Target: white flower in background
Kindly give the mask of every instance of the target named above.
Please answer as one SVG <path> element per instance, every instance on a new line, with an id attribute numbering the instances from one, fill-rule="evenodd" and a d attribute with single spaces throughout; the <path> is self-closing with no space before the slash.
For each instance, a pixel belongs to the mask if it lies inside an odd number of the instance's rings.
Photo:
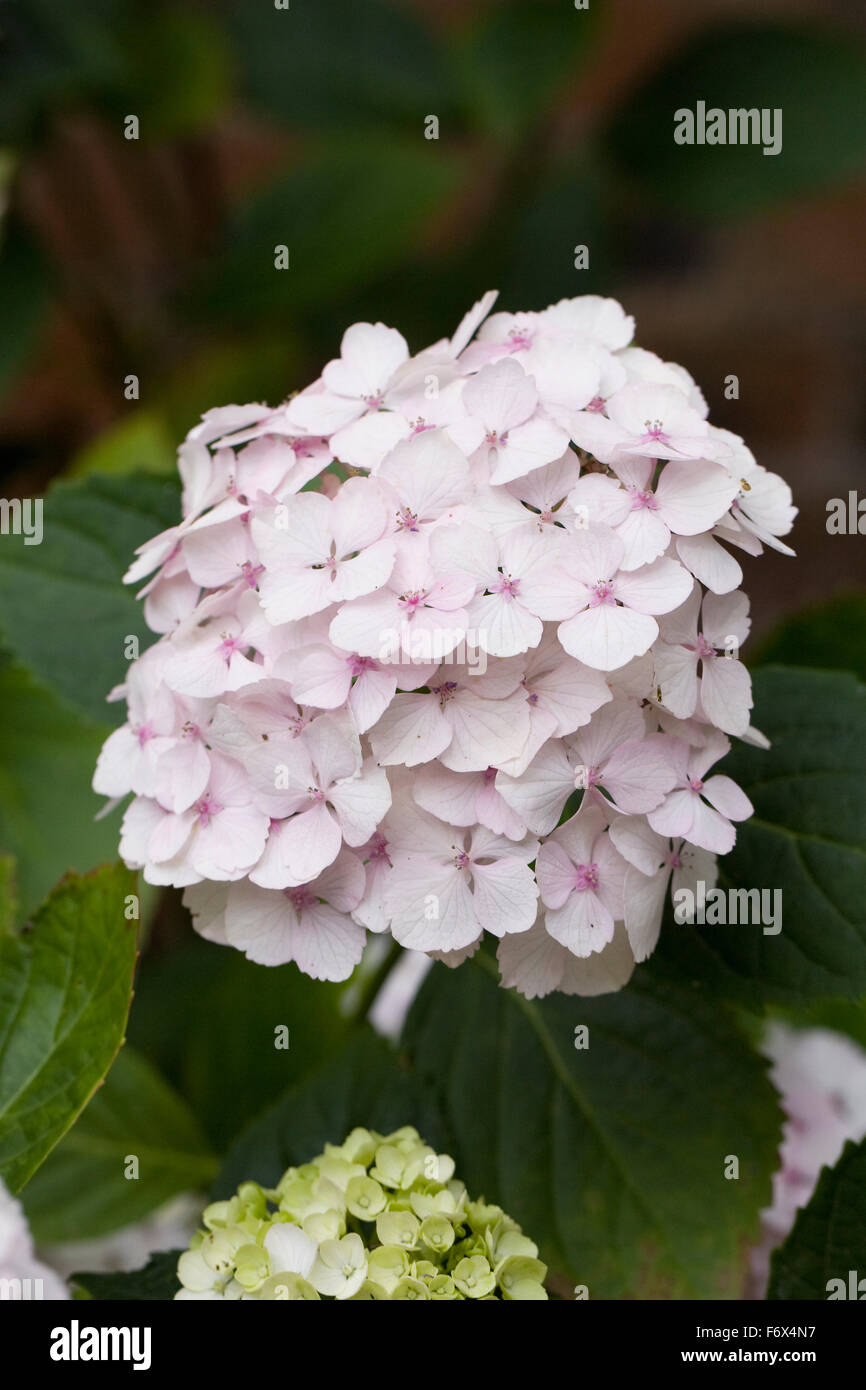
<path id="1" fill-rule="evenodd" d="M 698 875 L 709 883 L 752 806 L 728 776 L 706 774 L 735 737 L 763 746 L 750 721 L 751 685 L 739 651 L 750 627 L 737 550 L 758 556 L 766 544 L 784 553 L 795 513 L 786 483 L 760 466 L 740 438 L 716 427 L 690 373 L 634 344 L 634 321 L 615 300 L 583 295 L 535 312 L 491 313 L 496 295 L 486 294 L 452 335 L 413 355 L 400 332 L 383 324 L 354 324 L 320 378 L 273 410 L 261 403 L 209 411 L 181 446 L 182 521 L 142 547 L 126 578 L 143 586 L 146 619 L 159 638 L 111 697 L 127 699 L 128 721 L 106 741 L 93 783 L 113 804 L 127 796 L 120 854 L 151 883 L 183 887 L 198 932 L 266 964 L 292 961 L 314 977 L 341 981 L 354 970 L 370 930 L 455 966 L 489 933 L 497 937 L 503 981 L 532 994 L 618 989 L 656 944 L 666 896 Z"/>
<path id="2" fill-rule="evenodd" d="M 64 1300 L 69 1298 L 69 1293 L 61 1277 L 36 1257 L 32 1238 L 25 1214 L 20 1204 L 0 1180 L 0 1286 L 5 1290 L 3 1297 L 10 1300 Z"/>
<path id="3" fill-rule="evenodd" d="M 823 1167 L 835 1165 L 847 1141 L 859 1142 L 866 1137 L 866 1051 L 848 1037 L 823 1028 L 796 1028 L 775 1021 L 767 1030 L 762 1048 L 772 1063 L 771 1079 L 778 1090 L 785 1117 L 779 1167 L 773 1177 L 773 1204 L 762 1213 L 764 1239 L 751 1256 L 754 1282 L 761 1295 L 768 1276 L 770 1254 L 792 1230 L 799 1209 L 809 1202 Z"/>

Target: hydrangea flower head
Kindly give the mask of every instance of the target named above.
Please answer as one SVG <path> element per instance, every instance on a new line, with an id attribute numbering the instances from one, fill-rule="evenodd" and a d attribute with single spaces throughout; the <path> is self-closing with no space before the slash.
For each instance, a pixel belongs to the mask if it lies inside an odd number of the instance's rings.
<path id="1" fill-rule="evenodd" d="M 634 322 L 616 301 L 587 295 L 533 313 L 492 313 L 492 291 L 470 310 L 453 335 L 413 355 L 400 332 L 383 324 L 354 324 L 319 379 L 275 408 L 257 404 L 210 410 L 179 449 L 183 520 L 142 547 L 129 572 L 157 638 L 112 696 L 127 700 L 127 722 L 105 742 L 93 785 L 113 802 L 132 796 L 122 821 L 121 856 L 149 882 L 182 888 L 197 931 L 266 965 L 292 961 L 316 979 L 345 980 L 373 930 L 455 966 L 489 933 L 498 939 L 503 981 L 531 997 L 554 990 L 590 994 L 620 987 L 656 944 L 667 893 L 684 879 L 716 880 L 716 855 L 727 853 L 752 809 L 741 789 L 712 767 L 736 738 L 763 742 L 750 723 L 751 681 L 739 654 L 749 632 L 749 604 L 735 552 L 784 551 L 795 513 L 786 483 L 760 466 L 740 438 L 709 423 L 707 404 L 687 370 L 633 344 Z"/>
<path id="2" fill-rule="evenodd" d="M 246 1181 L 231 1199 L 212 1203 L 202 1214 L 202 1226 L 178 1261 L 179 1300 L 418 1300 L 422 1301 L 493 1300 L 545 1300 L 546 1267 L 538 1258 L 537 1247 L 499 1207 L 472 1200 L 454 1173 L 454 1161 L 423 1142 L 414 1128 L 406 1126 L 389 1135 L 355 1128 L 340 1145 L 327 1144 L 322 1154 L 302 1166 L 289 1168 L 273 1190 Z"/>

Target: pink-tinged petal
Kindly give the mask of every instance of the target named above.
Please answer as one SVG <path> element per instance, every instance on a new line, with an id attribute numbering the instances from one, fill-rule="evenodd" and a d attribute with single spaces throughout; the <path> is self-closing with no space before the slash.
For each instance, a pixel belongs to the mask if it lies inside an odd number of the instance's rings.
<path id="1" fill-rule="evenodd" d="M 347 704 L 359 733 L 364 733 L 376 723 L 388 707 L 396 692 L 397 680 L 393 672 L 397 667 L 386 670 L 364 669 L 352 685 Z M 426 680 L 422 679 L 416 683 L 425 684 Z"/>
<path id="2" fill-rule="evenodd" d="M 672 459 L 663 469 L 656 491 L 660 515 L 673 532 L 682 535 L 692 536 L 708 531 L 728 510 L 737 493 L 738 485 L 725 468 L 708 462 L 686 463 Z"/>
<path id="3" fill-rule="evenodd" d="M 469 627 L 478 633 L 478 642 L 482 649 L 492 656 L 505 657 L 518 655 L 539 644 L 542 634 L 542 622 L 525 608 L 520 601 L 507 592 L 501 592 L 479 597 L 473 601 L 468 611 Z"/>
<path id="4" fill-rule="evenodd" d="M 697 670 L 699 657 L 696 650 L 689 650 L 681 645 L 671 646 L 659 641 L 654 648 L 655 678 L 664 705 L 678 718 L 687 719 L 693 715 L 697 704 L 698 690 Z"/>
<path id="5" fill-rule="evenodd" d="M 671 534 L 667 525 L 658 513 L 643 507 L 630 510 L 624 521 L 617 528 L 617 533 L 624 545 L 622 570 L 633 571 L 650 564 L 664 554 L 670 542 Z"/>
<path id="6" fill-rule="evenodd" d="M 633 489 L 641 492 L 650 491 L 655 465 L 653 460 L 634 455 L 621 454 L 617 456 L 612 465 L 613 470 L 626 489 Z M 631 504 L 631 498 L 627 497 L 629 508 Z"/>
<path id="7" fill-rule="evenodd" d="M 528 682 L 531 693 L 537 697 L 537 708 L 551 714 L 557 721 L 556 734 L 562 737 L 589 723 L 593 714 L 612 700 L 612 693 L 601 674 L 564 656 L 556 666 L 539 676 L 531 678 Z"/>
<path id="8" fill-rule="evenodd" d="M 346 395 L 357 395 L 367 398 L 378 396 L 385 390 L 391 378 L 409 358 L 408 344 L 400 332 L 381 323 L 359 322 L 346 329 L 341 342 L 341 357 L 329 363 L 324 370 L 323 379 L 328 389 Z"/>
<path id="9" fill-rule="evenodd" d="M 754 807 L 740 787 L 730 778 L 724 775 L 714 775 L 703 784 L 702 794 L 719 812 L 730 820 L 739 821 L 747 819 L 754 814 Z M 712 849 L 711 845 L 703 848 Z"/>
<path id="10" fill-rule="evenodd" d="M 725 649 L 732 636 L 739 645 L 747 639 L 751 625 L 749 614 L 749 597 L 740 591 L 724 595 L 708 594 L 704 597 L 702 619 L 702 630 L 708 642 L 720 649 Z"/>
<path id="11" fill-rule="evenodd" d="M 160 577 L 146 596 L 143 614 L 150 629 L 159 634 L 172 632 L 193 613 L 201 590 L 184 572 L 171 577 Z"/>
<path id="12" fill-rule="evenodd" d="M 125 864 L 132 868 L 140 868 L 148 861 L 148 846 L 151 836 L 164 819 L 166 813 L 155 800 L 139 796 L 134 799 L 127 808 L 122 821 L 119 853 Z"/>
<path id="13" fill-rule="evenodd" d="M 643 875 L 654 876 L 664 863 L 668 850 L 668 841 L 654 831 L 643 816 L 622 816 L 615 817 L 610 826 L 610 839 L 620 855 Z"/>
<path id="14" fill-rule="evenodd" d="M 203 881 L 185 888 L 183 895 L 183 904 L 190 911 L 192 924 L 196 932 L 205 939 L 220 945 L 229 945 L 225 932 L 225 911 L 229 889 L 228 884 Z"/>
<path id="15" fill-rule="evenodd" d="M 442 865 L 419 855 L 404 855 L 386 887 L 385 904 L 394 938 L 408 949 L 448 951 L 458 950 L 472 943 L 480 933 L 466 872 L 453 865 Z"/>
<path id="16" fill-rule="evenodd" d="M 598 870 L 598 885 L 596 895 L 602 904 L 617 921 L 624 917 L 624 892 L 625 878 L 630 866 L 617 851 L 608 834 L 603 834 L 597 837 L 592 849 L 592 859 Z"/>
<path id="17" fill-rule="evenodd" d="M 323 803 L 319 803 L 283 822 L 279 836 L 279 857 L 285 872 L 285 886 L 295 886 L 310 882 L 334 861 L 342 846 L 342 835 L 336 821 Z"/>
<path id="18" fill-rule="evenodd" d="M 515 859 L 499 859 L 487 864 L 473 864 L 473 873 L 475 908 L 478 925 L 499 938 L 508 933 L 527 932 L 535 920 L 539 891 L 529 866 Z"/>
<path id="19" fill-rule="evenodd" d="M 155 767 L 153 780 L 154 792 L 160 802 L 168 809 L 178 813 L 187 810 L 204 792 L 211 774 L 211 760 L 202 741 L 197 738 L 175 741 L 164 757 L 159 757 Z M 152 744 L 170 741 L 153 739 Z"/>
<path id="20" fill-rule="evenodd" d="M 710 730 L 702 743 L 698 744 L 692 751 L 688 763 L 689 774 L 693 777 L 703 778 L 709 769 L 730 751 L 730 740 L 720 730 Z"/>
<path id="21" fill-rule="evenodd" d="M 231 885 L 225 912 L 225 935 L 228 943 L 243 951 L 249 959 L 270 966 L 280 965 L 293 960 L 293 938 L 297 923 L 297 915 L 289 899 L 281 892 L 273 892 L 246 882 Z"/>
<path id="22" fill-rule="evenodd" d="M 525 836 L 527 828 L 522 820 L 507 803 L 492 781 L 486 781 L 477 796 L 476 814 L 479 824 L 511 840 L 520 840 Z"/>
<path id="23" fill-rule="evenodd" d="M 442 429 L 423 431 L 393 448 L 376 470 L 376 476 L 390 483 L 399 497 L 403 498 L 411 513 L 420 520 L 437 518 L 445 511 L 463 501 L 468 487 L 469 471 L 466 457 Z"/>
<path id="24" fill-rule="evenodd" d="M 282 507 L 252 518 L 251 531 L 259 557 L 268 570 L 277 573 L 289 572 L 325 562 L 329 556 L 332 539 L 330 501 L 321 493 L 306 492 L 292 496 Z"/>
<path id="25" fill-rule="evenodd" d="M 597 670 L 612 671 L 623 666 L 634 657 L 641 655 L 648 650 L 658 633 L 658 628 L 654 618 L 636 612 L 629 608 L 601 604 L 595 608 L 588 608 L 559 626 L 558 635 L 564 649 L 572 656 Z"/>
<path id="26" fill-rule="evenodd" d="M 347 653 L 335 651 L 331 646 L 315 645 L 303 650 L 293 660 L 287 674 L 293 698 L 301 704 L 323 709 L 334 709 L 344 704 L 349 693 L 352 677 Z"/>
<path id="27" fill-rule="evenodd" d="M 441 525 L 430 533 L 429 549 L 430 561 L 438 574 L 469 574 L 476 580 L 477 586 L 484 587 L 497 576 L 498 550 L 494 535 L 478 526 L 464 523 L 457 525 Z"/>
<path id="28" fill-rule="evenodd" d="M 719 656 L 703 662 L 701 685 L 701 704 L 705 715 L 715 726 L 732 735 L 742 736 L 749 727 L 751 709 L 753 705 L 751 678 L 747 669 L 740 661 Z"/>
<path id="29" fill-rule="evenodd" d="M 688 839 L 690 843 L 708 851 L 718 854 L 728 854 L 733 847 L 736 837 L 735 829 L 729 820 L 698 797 L 695 797 L 694 816 Z"/>
<path id="30" fill-rule="evenodd" d="M 575 888 L 576 874 L 575 866 L 560 844 L 554 840 L 547 840 L 540 848 L 536 864 L 536 876 L 542 901 L 547 908 L 562 908 Z"/>
<path id="31" fill-rule="evenodd" d="M 538 834 L 547 834 L 556 826 L 566 801 L 575 789 L 574 773 L 562 743 L 550 740 L 542 749 L 519 777 L 513 778 L 499 771 L 495 784 L 497 790 L 509 806 L 532 831 Z"/>
<path id="32" fill-rule="evenodd" d="M 235 807 L 227 806 L 209 819 L 207 824 L 199 824 L 194 833 L 189 850 L 189 860 L 201 877 L 220 881 L 236 879 L 253 867 L 263 852 L 267 838 L 269 817 L 252 806 Z"/>
<path id="33" fill-rule="evenodd" d="M 297 927 L 293 933 L 293 958 L 300 970 L 314 979 L 336 982 L 347 980 L 362 958 L 367 932 L 346 914 L 337 911 L 327 904 L 315 902 L 301 911 Z"/>
<path id="34" fill-rule="evenodd" d="M 380 491 L 372 481 L 366 478 L 356 477 L 345 481 L 330 504 L 329 523 L 334 542 L 336 557 L 342 558 L 371 546 L 383 536 L 387 525 L 386 507 Z"/>
<path id="35" fill-rule="evenodd" d="M 698 637 L 698 626 L 701 602 L 703 596 L 699 585 L 695 585 L 685 602 L 679 607 L 663 617 L 659 624 L 661 637 L 664 642 L 673 645 L 687 645 L 696 648 Z"/>
<path id="36" fill-rule="evenodd" d="M 301 736 L 318 776 L 318 785 L 324 790 L 340 780 L 354 776 L 359 771 L 361 764 L 361 751 L 358 736 L 345 714 L 334 715 L 326 714 L 315 719 L 308 725 Z"/>
<path id="37" fill-rule="evenodd" d="M 596 718 L 578 732 L 570 742 L 582 764 L 587 767 L 596 768 L 604 764 L 622 743 L 645 738 L 646 727 L 641 707 L 637 700 L 618 697 L 605 705 Z"/>
<path id="38" fill-rule="evenodd" d="M 623 922 L 617 922 L 614 926 L 613 939 L 599 951 L 586 958 L 581 959 L 569 954 L 565 962 L 559 989 L 564 994 L 593 997 L 620 990 L 627 984 L 633 972 L 635 961 Z"/>
<path id="39" fill-rule="evenodd" d="M 332 619 L 329 629 L 329 640 L 344 651 L 375 659 L 393 661 L 400 658 L 400 630 L 403 614 L 396 595 L 388 588 L 343 605 Z"/>
<path id="40" fill-rule="evenodd" d="M 690 839 L 697 808 L 701 803 L 697 793 L 687 789 L 682 789 L 671 792 L 660 807 L 647 814 L 649 826 L 664 837 Z"/>
<path id="41" fill-rule="evenodd" d="M 390 451 L 409 435 L 411 426 L 402 414 L 392 411 L 376 411 L 367 413 L 343 427 L 338 428 L 329 441 L 334 458 L 354 468 L 360 468 L 373 472 L 383 456 Z"/>
<path id="42" fill-rule="evenodd" d="M 649 877 L 630 866 L 626 875 L 624 892 L 625 904 L 625 926 L 635 961 L 640 962 L 646 960 L 655 948 L 659 938 L 667 890 L 668 870 L 663 870 Z"/>
<path id="43" fill-rule="evenodd" d="M 394 539 L 382 539 L 369 546 L 353 558 L 340 561 L 335 569 L 329 601 L 342 602 L 360 597 L 381 588 L 388 580 L 393 569 L 395 553 Z"/>
<path id="44" fill-rule="evenodd" d="M 325 568 L 315 569 L 297 569 L 266 573 L 260 578 L 259 589 L 262 606 L 269 620 L 275 624 L 291 622 L 323 611 L 334 601 L 332 572 Z"/>
<path id="45" fill-rule="evenodd" d="M 484 367 L 466 382 L 463 392 L 463 403 L 467 412 L 481 421 L 487 431 L 494 431 L 501 435 L 520 425 L 532 415 L 537 402 L 537 391 L 532 378 L 527 376 L 521 365 L 512 358 L 506 358 Z M 563 446 L 550 459 L 562 453 Z"/>
<path id="46" fill-rule="evenodd" d="M 506 935 L 500 941 L 497 951 L 502 986 L 517 989 L 524 997 L 531 999 L 544 997 L 559 988 L 566 962 L 570 957 L 566 949 L 550 937 L 543 925 L 542 919 L 527 932 Z"/>
<path id="47" fill-rule="evenodd" d="M 616 597 L 638 613 L 656 615 L 667 613 L 678 607 L 689 597 L 694 585 L 693 577 L 677 562 L 668 558 L 662 558 L 629 573 L 620 572 L 615 581 Z"/>
<path id="48" fill-rule="evenodd" d="M 602 833 L 606 822 L 606 816 L 598 805 L 581 806 L 580 811 L 558 827 L 552 838 L 552 842 L 557 843 L 563 848 L 574 864 L 588 864 L 593 860 L 595 852 L 595 842 Z"/>
<path id="49" fill-rule="evenodd" d="M 412 793 L 417 804 L 432 815 L 452 825 L 461 826 L 475 825 L 478 820 L 477 805 L 478 799 L 485 786 L 485 773 L 458 773 L 445 768 L 438 761 L 422 766 L 412 783 Z"/>
<path id="50" fill-rule="evenodd" d="M 529 734 L 529 714 L 524 693 L 520 691 L 499 701 L 483 699 L 467 689 L 459 689 L 451 700 L 446 703 L 443 713 L 451 728 L 453 738 L 440 755 L 444 765 L 458 771 L 482 771 L 520 753 Z"/>
<path id="51" fill-rule="evenodd" d="M 552 421 L 539 415 L 530 420 L 513 428 L 508 432 L 507 439 L 496 447 L 490 480 L 492 484 L 499 485 L 510 482 L 559 458 L 568 445 L 569 437 L 566 431 Z"/>
<path id="52" fill-rule="evenodd" d="M 452 731 L 435 697 L 425 694 L 398 694 L 369 735 L 371 746 L 377 761 L 387 766 L 403 764 L 410 768 L 429 761 L 441 754 L 451 741 Z"/>
<path id="53" fill-rule="evenodd" d="M 344 849 L 339 854 L 334 862 L 316 880 L 312 890 L 315 896 L 323 899 L 338 912 L 353 912 L 360 902 L 366 888 L 366 876 L 364 867 L 358 855 Z"/>
<path id="54" fill-rule="evenodd" d="M 195 813 L 191 810 L 181 814 L 165 813 L 155 824 L 148 841 L 146 855 L 147 859 L 160 863 L 174 859 L 189 846 L 193 834 L 197 827 L 197 818 Z M 197 873 L 204 877 L 208 877 L 193 864 Z"/>
<path id="55" fill-rule="evenodd" d="M 652 734 L 640 741 L 627 742 L 619 747 L 608 760 L 603 775 L 603 783 L 619 809 L 627 814 L 641 814 L 655 809 L 677 782 L 677 773 L 669 755 L 670 737 L 664 734 Z"/>
<path id="56" fill-rule="evenodd" d="M 141 744 L 138 737 L 127 724 L 110 734 L 100 752 L 92 782 L 93 790 L 99 794 L 114 798 L 122 797 L 135 789 L 140 796 L 154 795 L 153 788 L 133 788 L 133 771 L 141 753 Z"/>
<path id="57" fill-rule="evenodd" d="M 190 576 L 199 586 L 214 588 L 232 582 L 241 577 L 245 563 L 252 563 L 255 557 L 247 526 L 237 519 L 187 535 L 182 544 L 182 550 Z"/>
<path id="58" fill-rule="evenodd" d="M 616 457 L 630 436 L 620 426 L 594 411 L 585 411 L 573 414 L 571 425 L 571 435 L 574 442 L 601 462 L 610 464 Z"/>
<path id="59" fill-rule="evenodd" d="M 624 548 L 621 541 L 613 530 L 603 525 L 593 525 L 585 530 L 578 530 L 566 539 L 563 546 L 562 563 L 572 575 L 590 590 L 600 582 L 611 580 L 618 570 L 623 558 Z"/>
<path id="60" fill-rule="evenodd" d="M 677 539 L 676 548 L 680 560 L 699 582 L 715 594 L 725 594 L 737 588 L 743 577 L 742 569 L 734 557 L 710 535 L 699 535 L 694 537 L 681 537 Z"/>
<path id="61" fill-rule="evenodd" d="M 292 419 L 298 428 L 312 435 L 327 437 L 345 428 L 367 411 L 364 401 L 326 391 L 322 392 L 308 392 L 298 396 L 291 403 Z"/>
<path id="62" fill-rule="evenodd" d="M 573 892 L 561 908 L 548 908 L 545 915 L 546 929 L 552 937 L 578 957 L 587 957 L 600 950 L 614 938 L 614 919 L 592 891 Z"/>
<path id="63" fill-rule="evenodd" d="M 363 845 L 371 836 L 391 805 L 391 793 L 385 769 L 368 759 L 361 775 L 353 779 L 336 783 L 330 789 L 329 798 L 346 843 L 353 847 Z"/>
<path id="64" fill-rule="evenodd" d="M 615 479 L 599 474 L 582 475 L 568 495 L 568 503 L 583 526 L 603 525 L 615 528 L 625 521 L 631 509 L 631 497 Z"/>
<path id="65" fill-rule="evenodd" d="M 490 312 L 498 296 L 498 290 L 489 290 L 478 300 L 461 320 L 450 342 L 450 350 L 455 357 L 460 355 L 469 342 L 480 325 Z"/>

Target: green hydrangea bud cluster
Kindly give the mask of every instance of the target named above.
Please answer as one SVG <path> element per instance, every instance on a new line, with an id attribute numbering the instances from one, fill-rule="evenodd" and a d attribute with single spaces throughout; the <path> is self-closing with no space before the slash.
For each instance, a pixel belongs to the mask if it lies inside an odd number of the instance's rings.
<path id="1" fill-rule="evenodd" d="M 423 1142 L 414 1128 L 406 1126 L 386 1136 L 358 1127 L 339 1145 L 327 1144 L 323 1153 L 309 1163 L 288 1169 L 274 1190 L 247 1181 L 232 1198 L 210 1204 L 203 1213 L 203 1226 L 178 1261 L 179 1299 L 245 1299 L 544 1300 L 546 1267 L 538 1258 L 537 1247 L 498 1206 L 470 1199 L 464 1185 L 454 1178 L 454 1160 Z"/>

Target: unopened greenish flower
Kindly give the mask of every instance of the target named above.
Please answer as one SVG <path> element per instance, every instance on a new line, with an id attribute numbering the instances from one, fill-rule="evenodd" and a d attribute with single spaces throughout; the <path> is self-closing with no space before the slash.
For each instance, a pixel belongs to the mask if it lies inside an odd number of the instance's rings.
<path id="1" fill-rule="evenodd" d="M 202 1226 L 177 1262 L 180 1300 L 352 1301 L 379 1300 L 456 1301 L 511 1301 L 545 1299 L 546 1268 L 537 1258 L 537 1247 L 500 1207 L 470 1198 L 454 1172 L 454 1160 L 423 1142 L 414 1127 L 405 1126 L 387 1135 L 358 1127 L 340 1144 L 328 1144 L 315 1160 L 289 1168 L 273 1190 L 251 1181 L 241 1184 L 234 1196 L 208 1204 L 202 1214 Z"/>

